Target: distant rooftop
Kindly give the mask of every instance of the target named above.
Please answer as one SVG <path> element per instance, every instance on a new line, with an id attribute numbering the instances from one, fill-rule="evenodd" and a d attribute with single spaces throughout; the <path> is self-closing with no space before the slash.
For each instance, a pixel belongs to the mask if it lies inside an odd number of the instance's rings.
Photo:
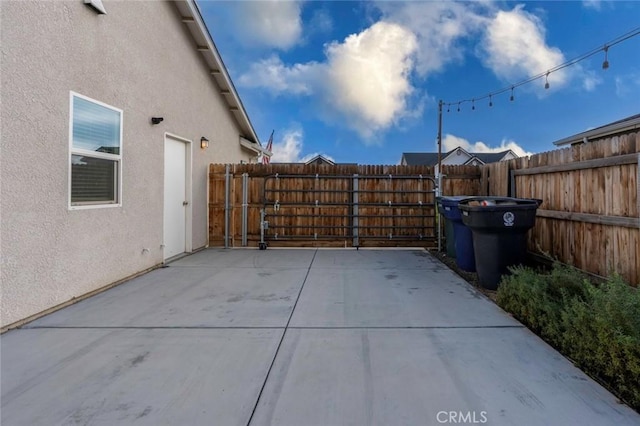
<path id="1" fill-rule="evenodd" d="M 586 131 L 556 141 L 552 143 L 557 146 L 562 146 L 588 142 L 590 140 L 597 139 L 621 133 L 629 130 L 640 129 L 640 114 L 637 114 L 602 126 Z"/>
<path id="2" fill-rule="evenodd" d="M 418 165 L 423 165 L 432 166 L 438 164 L 438 153 L 427 152 L 429 153 L 403 153 L 403 157 L 407 165 L 413 166 Z M 446 153 L 442 153 L 442 159 L 448 154 Z"/>
<path id="3" fill-rule="evenodd" d="M 405 163 L 412 166 L 417 165 L 435 166 L 438 162 L 438 152 L 425 152 L 423 153 L 403 153 L 402 157 Z M 509 150 L 505 150 L 505 151 L 494 153 L 480 153 L 468 152 L 468 154 L 477 159 L 486 164 L 500 161 L 508 153 L 513 151 Z M 440 158 L 444 159 L 457 149 L 456 147 L 455 149 L 442 153 Z"/>

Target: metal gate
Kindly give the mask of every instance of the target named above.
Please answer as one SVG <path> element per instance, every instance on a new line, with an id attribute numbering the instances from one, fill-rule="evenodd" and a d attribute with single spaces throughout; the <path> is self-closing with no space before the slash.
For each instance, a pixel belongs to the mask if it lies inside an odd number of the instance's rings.
<path id="1" fill-rule="evenodd" d="M 437 191 L 437 183 L 433 176 L 411 175 L 291 175 L 276 174 L 264 178 L 260 224 L 261 237 L 259 247 L 265 250 L 270 242 L 281 241 L 317 242 L 322 241 L 333 245 L 342 244 L 346 247 L 377 246 L 397 245 L 401 241 L 407 245 L 412 243 L 433 244 L 438 240 L 437 225 L 435 214 L 435 198 Z"/>

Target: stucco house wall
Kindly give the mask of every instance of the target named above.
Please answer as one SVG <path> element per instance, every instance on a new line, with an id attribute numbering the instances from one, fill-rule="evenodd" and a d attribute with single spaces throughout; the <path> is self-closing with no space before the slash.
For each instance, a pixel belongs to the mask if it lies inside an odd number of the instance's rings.
<path id="1" fill-rule="evenodd" d="M 1 322 L 3 327 L 157 265 L 163 262 L 163 167 L 165 133 L 171 133 L 192 141 L 192 244 L 194 250 L 207 244 L 207 168 L 210 163 L 256 162 L 256 153 L 241 147 L 239 140 L 241 131 L 172 2 L 152 1 L 103 1 L 108 14 L 100 15 L 81 1 L 4 1 L 0 2 L 1 54 L 1 124 L 0 178 Z M 69 149 L 70 90 L 122 110 L 122 207 L 69 210 Z M 202 135 L 210 140 L 209 149 L 199 148 Z M 149 121 L 152 116 L 164 117 L 164 121 L 156 126 Z"/>

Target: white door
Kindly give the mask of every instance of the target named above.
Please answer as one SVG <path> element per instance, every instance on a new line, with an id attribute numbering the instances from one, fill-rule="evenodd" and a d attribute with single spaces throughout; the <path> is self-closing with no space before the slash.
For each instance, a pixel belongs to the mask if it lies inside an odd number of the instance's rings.
<path id="1" fill-rule="evenodd" d="M 164 164 L 164 260 L 187 251 L 187 218 L 189 200 L 187 190 L 187 152 L 188 144 L 166 136 L 165 141 Z"/>

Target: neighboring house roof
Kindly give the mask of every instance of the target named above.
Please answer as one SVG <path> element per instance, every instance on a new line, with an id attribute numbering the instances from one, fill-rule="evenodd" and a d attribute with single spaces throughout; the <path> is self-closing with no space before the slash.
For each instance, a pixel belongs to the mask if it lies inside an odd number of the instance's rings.
<path id="1" fill-rule="evenodd" d="M 307 165 L 315 163 L 320 164 L 324 164 L 333 165 L 337 164 L 335 162 L 327 158 L 322 155 L 316 155 L 316 156 L 304 163 Z"/>
<path id="2" fill-rule="evenodd" d="M 470 159 L 465 163 L 469 164 L 475 160 L 477 160 L 483 164 L 501 161 L 504 157 L 510 153 L 515 157 L 518 157 L 511 150 L 507 150 L 497 153 L 476 153 L 468 152 L 462 148 L 458 147 L 440 155 L 443 162 L 448 157 L 459 149 L 470 156 Z M 408 165 L 420 165 L 435 166 L 438 162 L 438 152 L 427 152 L 425 153 L 403 153 L 401 163 Z"/>
<path id="3" fill-rule="evenodd" d="M 637 114 L 587 131 L 586 131 L 561 139 L 552 143 L 557 146 L 560 146 L 587 142 L 590 140 L 597 139 L 625 132 L 629 130 L 640 129 L 640 114 Z"/>
<path id="4" fill-rule="evenodd" d="M 501 152 L 495 153 L 472 153 L 473 156 L 480 160 L 483 164 L 498 162 L 502 160 L 512 150 L 506 150 Z M 515 158 L 517 156 L 514 154 Z"/>
<path id="5" fill-rule="evenodd" d="M 195 0 L 174 0 L 182 21 L 186 26 L 194 41 L 194 48 L 201 52 L 210 74 L 219 88 L 220 92 L 236 122 L 239 126 L 242 134 L 239 143 L 250 150 L 270 156 L 271 152 L 265 150 L 262 146 L 225 66 L 203 19 L 199 8 Z"/>
<path id="6" fill-rule="evenodd" d="M 438 164 L 438 153 L 429 153 L 403 153 L 402 157 L 403 159 L 402 163 L 408 165 L 412 166 L 419 165 L 423 165 L 432 166 Z M 446 153 L 442 153 L 442 158 L 446 157 Z"/>

